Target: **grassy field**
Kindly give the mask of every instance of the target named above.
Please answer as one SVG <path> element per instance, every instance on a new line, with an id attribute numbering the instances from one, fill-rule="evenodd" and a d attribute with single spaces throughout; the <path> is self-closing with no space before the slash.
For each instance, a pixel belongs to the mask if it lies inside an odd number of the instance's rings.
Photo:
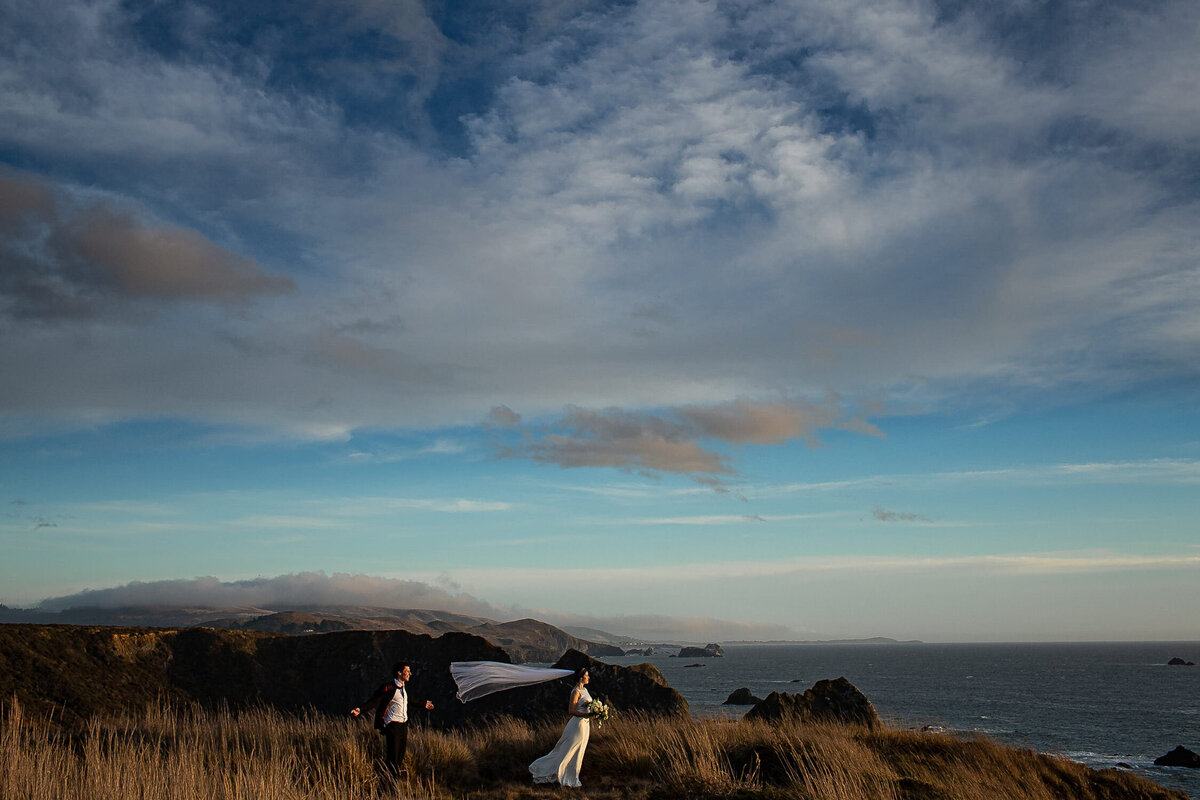
<path id="1" fill-rule="evenodd" d="M 423 800 L 581 797 L 596 798 L 766 798 L 776 800 L 1176 800 L 1184 797 L 1133 775 L 1112 770 L 1097 772 L 1067 760 L 999 746 L 986 740 L 899 730 L 622 715 L 593 731 L 584 764 L 582 790 L 531 786 L 525 765 L 552 748 L 564 721 L 532 725 L 510 719 L 455 733 L 418 728 L 411 733 L 406 775 L 396 784 L 380 777 L 376 761 L 381 749 L 378 735 L 365 722 L 317 715 L 293 716 L 266 709 L 235 712 L 151 707 L 137 714 L 95 717 L 82 729 L 66 730 L 24 713 L 15 700 L 3 705 L 0 744 L 0 798 L 7 800 L 111 799 L 210 800 L 215 798 L 355 800 L 383 796 Z"/>

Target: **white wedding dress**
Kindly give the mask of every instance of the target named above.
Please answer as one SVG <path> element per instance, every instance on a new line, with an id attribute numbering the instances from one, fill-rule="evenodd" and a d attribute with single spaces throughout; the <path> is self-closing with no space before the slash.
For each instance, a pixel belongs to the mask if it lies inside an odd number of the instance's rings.
<path id="1" fill-rule="evenodd" d="M 549 753 L 533 762 L 529 767 L 535 783 L 558 783 L 563 786 L 576 787 L 581 786 L 579 775 L 590 732 L 590 720 L 584 717 L 572 716 L 555 746 Z M 579 713 L 587 713 L 587 707 L 592 699 L 586 688 L 581 688 L 575 711 Z"/>

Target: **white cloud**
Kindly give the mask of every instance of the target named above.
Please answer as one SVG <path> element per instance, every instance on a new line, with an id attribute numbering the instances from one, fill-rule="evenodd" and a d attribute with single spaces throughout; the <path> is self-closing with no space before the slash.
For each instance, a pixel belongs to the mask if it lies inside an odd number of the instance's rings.
<path id="1" fill-rule="evenodd" d="M 156 501 L 137 501 L 114 499 L 105 501 L 95 502 L 73 503 L 70 507 L 72 511 L 80 513 L 107 513 L 127 515 L 152 516 L 176 516 L 180 513 L 178 509 L 167 503 Z"/>
<path id="2" fill-rule="evenodd" d="M 1033 486 L 1131 484 L 1158 485 L 1190 485 L 1200 483 L 1200 461 L 1188 459 L 1154 459 L 1141 461 L 1103 462 L 1045 465 L 999 469 L 869 476 L 850 480 L 804 483 L 743 489 L 747 497 L 760 498 L 807 492 L 828 492 L 857 489 L 900 488 L 919 488 L 968 483 Z"/>
<path id="3" fill-rule="evenodd" d="M 1196 67 L 1195 10 L 1186 2 L 1126 11 L 1038 55 L 1062 68 L 1043 77 L 989 30 L 982 6 L 946 23 L 926 4 L 896 3 L 746 3 L 735 15 L 719 4 L 644 1 L 581 15 L 548 11 L 521 37 L 479 45 L 450 40 L 417 5 L 362 2 L 338 23 L 397 42 L 408 56 L 379 64 L 273 50 L 239 61 L 198 17 L 184 30 L 205 57 L 171 59 L 127 37 L 123 6 L 67 3 L 9 28 L 27 32 L 2 61 L 0 105 L 9 120 L 0 142 L 24 164 L 45 164 L 67 194 L 145 210 L 166 229 L 195 231 L 232 278 L 288 276 L 297 290 L 229 315 L 196 308 L 145 320 L 139 329 L 69 319 L 34 329 L 0 305 L 0 323 L 21 332 L 0 356 L 0 370 L 14 378 L 3 399 L 5 414 L 50 417 L 66 424 L 171 415 L 333 441 L 361 428 L 436 427 L 477 422 L 496 406 L 539 420 L 571 404 L 592 408 L 719 408 L 738 399 L 819 398 L 831 387 L 850 397 L 880 397 L 923 377 L 915 402 L 972 404 L 982 392 L 1104 392 L 1162 377 L 1194 377 L 1199 336 L 1194 193 L 1174 165 L 1191 164 L 1200 130 L 1187 87 Z M 413 82 L 393 103 L 421 114 L 444 76 L 486 75 L 464 106 L 461 151 L 448 158 L 430 118 L 406 128 L 380 108 L 365 115 L 352 77 L 375 69 Z M 633 460 L 659 457 L 716 475 L 723 464 L 695 451 L 642 451 Z M 547 453 L 550 460 L 629 464 L 631 452 L 599 453 Z M 271 75 L 297 67 L 302 58 L 315 83 L 292 81 L 284 91 Z M 72 375 L 76 391 L 64 394 L 51 375 Z"/>
<path id="4" fill-rule="evenodd" d="M 607 519 L 591 521 L 595 524 L 627 525 L 631 524 L 644 525 L 688 526 L 741 525 L 748 523 L 763 523 L 786 522 L 800 520 L 829 519 L 845 516 L 844 512 L 827 512 L 823 513 L 799 514 L 736 514 L 638 518 L 628 519 Z"/>
<path id="5" fill-rule="evenodd" d="M 340 520 L 290 515 L 272 515 L 258 514 L 231 520 L 228 524 L 232 526 L 267 529 L 275 528 L 316 530 L 340 527 L 344 525 L 344 521 Z"/>
<path id="6" fill-rule="evenodd" d="M 397 510 L 412 510 L 451 513 L 474 513 L 507 511 L 515 507 L 513 503 L 506 501 L 490 501 L 455 498 L 440 499 L 430 498 L 355 498 L 347 501 L 348 505 L 354 506 L 353 514 L 376 514 L 387 513 Z"/>

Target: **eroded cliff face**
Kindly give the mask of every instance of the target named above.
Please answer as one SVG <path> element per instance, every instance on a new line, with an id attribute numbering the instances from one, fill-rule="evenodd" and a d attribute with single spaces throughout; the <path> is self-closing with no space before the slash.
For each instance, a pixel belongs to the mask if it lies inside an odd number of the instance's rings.
<path id="1" fill-rule="evenodd" d="M 450 726 L 501 713 L 525 718 L 565 713 L 567 687 L 560 681 L 528 691 L 514 690 L 464 706 L 455 698 L 456 688 L 449 672 L 449 662 L 471 660 L 511 661 L 507 652 L 478 636 L 453 631 L 436 637 L 394 630 L 348 631 L 298 637 L 266 633 L 205 628 L 167 629 L 43 625 L 0 625 L 0 699 L 16 698 L 28 711 L 62 724 L 76 725 L 97 713 L 112 713 L 156 703 L 190 703 L 237 708 L 262 704 L 292 712 L 310 708 L 330 714 L 344 714 L 367 699 L 375 689 L 390 679 L 391 665 L 397 660 L 409 661 L 414 672 L 409 695 L 415 700 L 431 699 L 436 707 L 426 720 L 429 724 Z M 604 665 L 577 651 L 569 651 L 564 667 L 592 666 L 595 683 L 616 707 L 660 713 L 686 713 L 686 701 L 646 668 Z"/>

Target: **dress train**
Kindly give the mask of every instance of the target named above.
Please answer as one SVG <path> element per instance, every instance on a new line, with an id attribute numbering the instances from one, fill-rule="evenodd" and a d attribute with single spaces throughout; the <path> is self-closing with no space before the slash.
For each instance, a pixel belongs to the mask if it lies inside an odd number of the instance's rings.
<path id="1" fill-rule="evenodd" d="M 590 720 L 584 717 L 572 716 L 554 747 L 549 753 L 534 761 L 529 767 L 534 783 L 557 783 L 563 786 L 576 787 L 582 786 L 579 777 L 584 755 L 590 734 Z M 586 713 L 591 698 L 586 689 L 582 689 L 576 709 L 577 713 Z"/>

